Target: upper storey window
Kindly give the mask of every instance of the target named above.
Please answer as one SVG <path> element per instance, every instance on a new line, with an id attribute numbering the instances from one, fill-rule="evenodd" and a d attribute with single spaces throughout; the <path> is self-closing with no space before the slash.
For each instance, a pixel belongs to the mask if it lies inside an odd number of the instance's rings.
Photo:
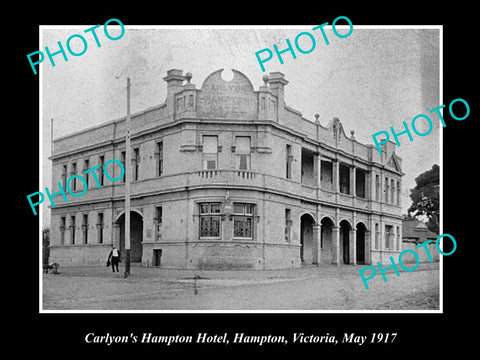
<path id="1" fill-rule="evenodd" d="M 356 196 L 362 198 L 366 198 L 366 175 L 365 171 L 362 170 L 357 168 L 356 170 L 355 168 L 355 186 Z"/>
<path id="2" fill-rule="evenodd" d="M 250 159 L 251 161 L 250 152 L 250 137 L 242 136 L 237 136 L 235 139 L 236 166 L 237 169 L 242 170 L 250 170 Z"/>
<path id="3" fill-rule="evenodd" d="M 285 176 L 287 179 L 291 179 L 292 175 L 292 163 L 293 159 L 292 152 L 292 148 L 290 144 L 287 144 L 286 147 L 286 165 L 285 163 L 286 168 L 286 172 Z"/>
<path id="4" fill-rule="evenodd" d="M 340 191 L 341 193 L 349 195 L 350 193 L 350 169 L 347 165 L 341 164 L 340 163 L 339 170 L 339 178 Z"/>
<path id="5" fill-rule="evenodd" d="M 216 136 L 205 135 L 203 138 L 203 170 L 210 170 L 217 169 L 218 153 L 218 137 Z"/>
<path id="6" fill-rule="evenodd" d="M 156 151 L 155 156 L 156 158 L 157 176 L 162 176 L 163 174 L 163 141 L 159 141 L 156 145 Z"/>

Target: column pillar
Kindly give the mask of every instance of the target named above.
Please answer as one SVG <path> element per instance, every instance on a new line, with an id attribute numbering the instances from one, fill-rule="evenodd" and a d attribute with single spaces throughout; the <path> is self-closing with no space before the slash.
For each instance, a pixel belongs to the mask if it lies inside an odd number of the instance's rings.
<path id="1" fill-rule="evenodd" d="M 333 175 L 332 173 L 333 181 L 333 191 L 335 192 L 339 192 L 339 164 L 338 160 L 334 160 L 333 163 Z"/>
<path id="2" fill-rule="evenodd" d="M 384 251 L 385 247 L 384 238 L 384 224 L 383 219 L 380 215 L 379 228 L 379 241 L 380 259 L 380 263 L 383 264 Z"/>
<path id="3" fill-rule="evenodd" d="M 120 249 L 120 236 L 121 231 L 119 222 L 114 222 L 113 227 L 114 227 L 114 231 L 113 244 L 117 249 Z"/>
<path id="4" fill-rule="evenodd" d="M 372 263 L 371 256 L 371 248 L 372 250 L 371 243 L 371 236 L 372 232 L 367 230 L 365 232 L 365 264 L 370 264 Z"/>
<path id="5" fill-rule="evenodd" d="M 318 152 L 315 156 L 314 161 L 314 174 L 316 182 L 316 187 L 319 188 L 320 188 L 321 180 L 321 156 Z"/>
<path id="6" fill-rule="evenodd" d="M 338 265 L 339 263 L 339 259 L 340 255 L 339 250 L 340 252 L 340 227 L 338 226 L 333 226 L 332 229 L 332 264 L 334 265 Z"/>
<path id="7" fill-rule="evenodd" d="M 397 193 L 398 201 L 398 205 L 400 208 L 402 204 L 401 185 L 401 181 L 400 179 L 397 183 Z"/>
<path id="8" fill-rule="evenodd" d="M 355 265 L 356 265 L 356 229 L 351 229 L 349 232 L 349 256 L 350 264 Z"/>
<path id="9" fill-rule="evenodd" d="M 373 200 L 372 193 L 373 193 L 372 188 L 372 172 L 371 170 L 366 173 L 365 182 L 365 189 L 366 193 L 365 195 L 365 199 L 369 201 Z"/>
<path id="10" fill-rule="evenodd" d="M 353 166 L 351 167 L 350 168 L 350 195 L 355 196 L 356 196 L 356 191 L 355 187 L 356 183 L 356 176 L 355 167 Z"/>
<path id="11" fill-rule="evenodd" d="M 321 263 L 321 224 L 318 223 L 313 225 L 312 248 L 312 263 L 317 265 Z"/>

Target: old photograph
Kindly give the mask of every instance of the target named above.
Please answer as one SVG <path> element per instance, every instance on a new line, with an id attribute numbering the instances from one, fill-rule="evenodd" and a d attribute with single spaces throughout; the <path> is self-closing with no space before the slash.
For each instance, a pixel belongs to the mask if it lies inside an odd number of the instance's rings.
<path id="1" fill-rule="evenodd" d="M 409 312 L 439 312 L 442 308 L 442 256 L 436 241 L 441 233 L 442 132 L 441 107 L 442 26 L 354 26 L 343 18 L 333 26 L 305 25 L 285 26 L 138 26 L 114 23 L 91 30 L 92 26 L 41 26 L 40 35 L 41 48 L 48 46 L 52 52 L 39 64 L 41 195 L 31 198 L 32 210 L 38 212 L 41 223 L 40 311 L 45 312 Z"/>

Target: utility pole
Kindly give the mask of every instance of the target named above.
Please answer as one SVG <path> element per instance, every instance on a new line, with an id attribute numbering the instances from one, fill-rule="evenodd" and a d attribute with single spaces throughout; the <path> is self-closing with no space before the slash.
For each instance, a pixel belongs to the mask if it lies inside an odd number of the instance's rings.
<path id="1" fill-rule="evenodd" d="M 51 118 L 50 140 L 51 146 L 51 156 L 53 156 L 54 147 L 53 146 L 53 132 L 54 120 L 55 119 Z"/>
<path id="2" fill-rule="evenodd" d="M 125 266 L 124 279 L 130 275 L 130 249 L 131 245 L 130 236 L 130 190 L 131 168 L 131 158 L 130 135 L 131 122 L 130 115 L 130 78 L 127 78 L 127 106 L 126 129 L 126 150 L 125 163 L 126 167 L 125 172 Z"/>

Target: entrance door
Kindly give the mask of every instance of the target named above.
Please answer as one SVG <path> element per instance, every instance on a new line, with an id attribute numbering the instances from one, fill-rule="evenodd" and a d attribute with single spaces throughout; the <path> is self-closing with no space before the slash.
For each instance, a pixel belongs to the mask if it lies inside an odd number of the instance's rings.
<path id="1" fill-rule="evenodd" d="M 157 267 L 161 266 L 161 263 L 162 249 L 154 249 L 153 252 L 153 266 Z"/>
<path id="2" fill-rule="evenodd" d="M 141 262 L 143 249 L 142 243 L 143 239 L 143 220 L 142 216 L 135 212 L 131 211 L 130 214 L 130 262 Z M 125 216 L 124 214 L 119 218 L 120 228 L 120 244 L 121 258 L 123 262 L 125 259 Z"/>
<path id="3" fill-rule="evenodd" d="M 356 258 L 357 264 L 365 264 L 365 236 L 366 228 L 364 224 L 363 223 L 359 223 L 358 225 L 357 223 L 356 240 Z"/>
<path id="4" fill-rule="evenodd" d="M 332 264 L 333 256 L 333 250 L 332 248 L 333 244 L 333 240 L 332 229 L 334 225 L 333 221 L 330 218 L 326 217 L 321 220 L 321 264 Z"/>
<path id="5" fill-rule="evenodd" d="M 349 235 L 351 228 L 350 224 L 347 221 L 343 220 L 340 223 L 340 244 L 343 263 L 344 264 L 349 264 L 350 262 L 350 237 Z"/>
<path id="6" fill-rule="evenodd" d="M 300 235 L 300 259 L 302 264 L 309 265 L 313 264 L 313 228 L 314 220 L 312 216 L 308 214 L 303 214 L 300 219 L 301 228 Z"/>

